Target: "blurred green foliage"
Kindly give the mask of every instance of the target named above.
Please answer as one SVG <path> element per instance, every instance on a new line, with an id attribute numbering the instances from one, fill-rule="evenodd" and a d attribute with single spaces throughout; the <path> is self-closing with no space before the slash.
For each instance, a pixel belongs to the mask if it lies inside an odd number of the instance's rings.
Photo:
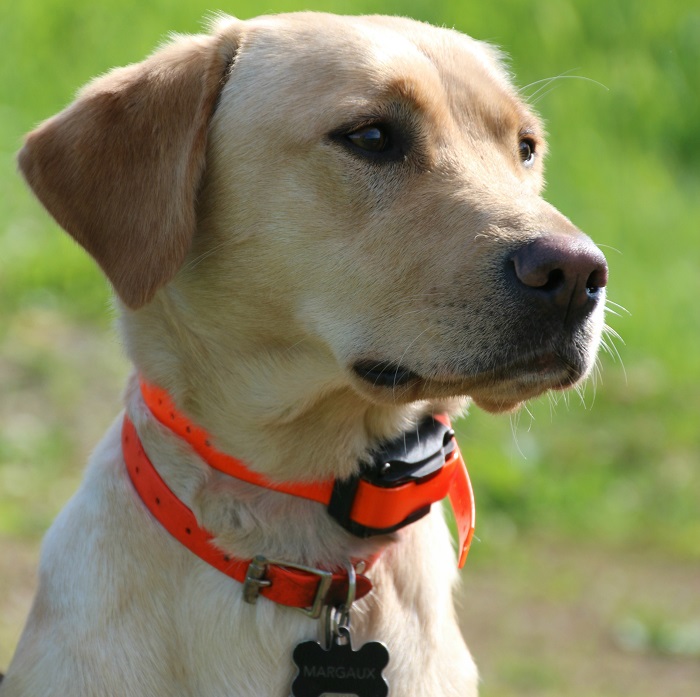
<path id="1" fill-rule="evenodd" d="M 700 559 L 700 428 L 700 314 L 697 303 L 700 296 L 700 195 L 700 97 L 700 8 L 695 0 L 675 0 L 665 3 L 624 0 L 504 0 L 488 3 L 459 3 L 454 0 L 375 1 L 310 0 L 305 7 L 346 13 L 375 12 L 403 14 L 456 28 L 501 46 L 510 54 L 517 83 L 547 121 L 550 138 L 547 198 L 592 236 L 605 250 L 611 267 L 610 299 L 628 309 L 630 315 L 613 305 L 607 320 L 625 343 L 609 335 L 610 354 L 601 356 L 601 378 L 587 387 L 583 401 L 573 394 L 555 406 L 547 397 L 516 417 L 492 417 L 476 411 L 459 427 L 482 511 L 478 536 L 483 540 L 505 540 L 535 531 L 574 540 L 586 537 L 608 545 L 636 545 Z M 36 382 L 44 386 L 52 379 L 51 337 L 33 364 L 16 342 L 24 319 L 39 311 L 71 326 L 104 330 L 110 318 L 107 287 L 89 258 L 52 224 L 24 188 L 13 161 L 23 133 L 67 103 L 80 85 L 112 66 L 139 60 L 172 31 L 196 32 L 208 11 L 220 9 L 242 16 L 300 8 L 293 0 L 272 0 L 264 6 L 245 0 L 226 7 L 213 7 L 210 0 L 35 1 L 7 3 L 0 26 L 0 185 L 0 365 L 23 365 L 23 383 L 7 377 L 2 399 L 11 399 L 11 388 L 26 389 L 32 375 L 49 372 Z M 47 488 L 62 477 L 77 446 L 56 431 L 18 451 L 8 433 L 0 429 L 0 471 L 45 460 L 48 451 L 54 452 Z M 0 493 L 0 532 L 35 535 L 38 526 L 20 521 L 21 496 Z"/>

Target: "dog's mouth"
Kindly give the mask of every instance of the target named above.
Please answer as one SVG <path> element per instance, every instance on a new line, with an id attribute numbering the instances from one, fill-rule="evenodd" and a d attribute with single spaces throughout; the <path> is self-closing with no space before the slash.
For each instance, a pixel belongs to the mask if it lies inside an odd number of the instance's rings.
<path id="1" fill-rule="evenodd" d="M 411 401 L 416 399 L 471 396 L 479 404 L 484 404 L 489 411 L 507 411 L 522 402 L 537 396 L 550 389 L 567 389 L 580 380 L 586 372 L 584 366 L 553 352 L 547 352 L 507 363 L 500 367 L 481 370 L 468 374 L 443 374 L 423 375 L 387 360 L 360 360 L 352 365 L 352 372 L 361 379 L 361 383 L 373 388 L 372 393 L 382 401 L 381 395 L 386 392 L 390 394 L 393 401 Z"/>
<path id="2" fill-rule="evenodd" d="M 365 381 L 376 387 L 385 387 L 392 388 L 405 385 L 415 380 L 419 380 L 420 376 L 416 373 L 410 370 L 395 364 L 385 361 L 359 361 L 352 366 L 353 372 L 359 377 Z"/>

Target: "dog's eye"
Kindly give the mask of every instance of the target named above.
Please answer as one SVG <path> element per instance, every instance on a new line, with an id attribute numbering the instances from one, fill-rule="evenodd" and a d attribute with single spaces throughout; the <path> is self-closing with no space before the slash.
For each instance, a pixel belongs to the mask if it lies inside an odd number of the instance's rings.
<path id="1" fill-rule="evenodd" d="M 367 126 L 346 135 L 346 138 L 356 147 L 364 151 L 372 153 L 380 153 L 386 151 L 391 141 L 385 128 L 379 125 L 373 125 Z"/>
<path id="2" fill-rule="evenodd" d="M 533 166 L 535 160 L 536 148 L 535 141 L 530 138 L 522 138 L 519 143 L 519 154 L 521 162 L 527 167 Z"/>

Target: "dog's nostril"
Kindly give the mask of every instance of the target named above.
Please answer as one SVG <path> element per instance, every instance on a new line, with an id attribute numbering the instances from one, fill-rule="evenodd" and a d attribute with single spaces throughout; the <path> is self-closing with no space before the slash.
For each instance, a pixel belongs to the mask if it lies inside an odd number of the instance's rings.
<path id="1" fill-rule="evenodd" d="M 587 290 L 592 293 L 596 293 L 607 285 L 608 276 L 607 265 L 605 265 L 600 268 L 595 269 L 588 278 L 586 285 Z"/>
<path id="2" fill-rule="evenodd" d="M 560 269 L 554 269 L 549 272 L 546 282 L 542 286 L 538 286 L 544 291 L 551 292 L 557 291 L 565 282 L 565 273 Z"/>

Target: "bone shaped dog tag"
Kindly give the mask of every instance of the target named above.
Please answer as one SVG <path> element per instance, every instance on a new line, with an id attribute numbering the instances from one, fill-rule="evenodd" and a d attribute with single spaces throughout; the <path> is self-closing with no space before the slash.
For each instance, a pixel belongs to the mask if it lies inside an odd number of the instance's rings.
<path id="1" fill-rule="evenodd" d="M 339 635 L 332 640 L 329 649 L 324 649 L 318 642 L 308 641 L 297 645 L 293 654 L 293 659 L 298 669 L 298 673 L 292 685 L 292 697 L 319 697 L 323 695 L 337 695 L 363 697 L 388 697 L 388 685 L 381 672 L 389 662 L 389 653 L 384 644 L 377 642 L 367 642 L 358 651 L 353 650 L 347 629 L 341 628 Z"/>

